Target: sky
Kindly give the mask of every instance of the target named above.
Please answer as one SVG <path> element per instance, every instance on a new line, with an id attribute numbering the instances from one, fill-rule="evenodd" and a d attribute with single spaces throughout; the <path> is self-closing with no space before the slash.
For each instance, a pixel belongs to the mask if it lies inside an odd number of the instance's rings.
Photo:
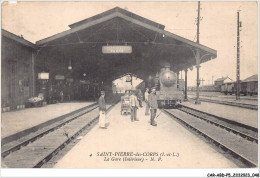
<path id="1" fill-rule="evenodd" d="M 98 14 L 117 6 L 156 22 L 165 25 L 165 30 L 196 42 L 196 28 L 195 19 L 197 16 L 197 2 L 172 2 L 174 1 L 158 2 L 151 1 L 149 2 L 34 2 L 2 3 L 2 28 L 17 35 L 22 35 L 25 39 L 34 43 L 37 41 L 64 31 L 69 29 L 68 25 Z M 204 80 L 203 84 L 210 84 L 218 78 L 227 76 L 236 81 L 236 71 L 237 17 L 237 10 L 240 10 L 240 21 L 242 21 L 242 26 L 240 34 L 241 44 L 240 58 L 241 62 L 240 73 L 240 79 L 242 80 L 250 76 L 258 73 L 258 29 L 257 2 L 243 1 L 218 2 L 208 1 L 209 2 L 201 1 L 201 17 L 203 18 L 200 23 L 200 44 L 204 45 L 213 49 L 217 50 L 217 58 L 205 63 L 201 64 L 200 73 L 200 78 Z M 196 82 L 196 67 L 188 71 L 188 86 L 194 86 Z M 184 78 L 184 71 L 181 76 Z"/>
<path id="2" fill-rule="evenodd" d="M 124 94 L 125 90 L 128 90 L 133 89 L 137 86 L 142 82 L 142 79 L 140 79 L 137 77 L 132 77 L 132 85 L 131 87 L 131 82 L 126 82 L 127 78 L 131 76 L 129 75 L 125 76 L 124 76 L 113 81 L 113 82 L 115 85 L 119 93 L 120 89 L 122 93 L 123 92 Z"/>

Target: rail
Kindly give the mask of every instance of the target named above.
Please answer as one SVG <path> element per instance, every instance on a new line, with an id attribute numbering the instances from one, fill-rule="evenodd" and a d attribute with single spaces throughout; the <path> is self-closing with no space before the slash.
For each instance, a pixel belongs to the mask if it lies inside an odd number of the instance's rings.
<path id="1" fill-rule="evenodd" d="M 190 115 L 194 116 L 207 122 L 222 128 L 228 131 L 230 131 L 237 135 L 247 139 L 250 141 L 252 141 L 258 143 L 258 129 L 238 122 L 233 121 L 217 116 L 194 109 L 189 107 L 183 106 L 180 108 L 178 108 L 179 110 L 184 112 Z"/>
<path id="2" fill-rule="evenodd" d="M 2 160 L 6 165 L 8 167 L 14 167 L 19 168 L 23 167 L 34 168 L 38 168 L 46 163 L 55 155 L 59 152 L 69 143 L 85 130 L 91 126 L 97 123 L 98 118 L 99 114 L 97 111 L 98 106 L 94 105 L 96 106 L 91 107 L 72 116 L 53 126 L 38 133 L 23 141 L 8 148 L 6 144 L 6 146 L 2 153 Z M 109 112 L 115 104 L 119 102 L 119 100 L 117 100 L 108 108 L 107 112 Z"/>
<path id="3" fill-rule="evenodd" d="M 257 161 L 258 147 L 256 142 L 249 141 L 240 137 L 239 138 L 231 131 L 229 132 L 221 127 L 223 126 L 217 127 L 204 120 L 199 119 L 186 113 L 186 112 L 181 111 L 174 109 L 176 110 L 164 110 L 162 111 L 171 117 L 171 118 L 175 119 L 180 123 L 185 126 L 192 131 L 196 132 L 197 133 L 208 140 L 212 143 L 213 143 L 218 147 L 216 148 L 220 148 L 228 154 L 234 157 L 236 161 L 238 160 L 248 167 L 257 167 Z"/>
<path id="4" fill-rule="evenodd" d="M 221 104 L 232 106 L 234 106 L 242 108 L 250 109 L 254 110 L 258 110 L 258 105 L 250 104 L 246 103 L 242 103 L 229 101 L 213 100 L 213 99 L 200 98 L 200 101 L 208 102 L 212 103 Z M 191 98 L 189 99 L 195 100 L 195 98 Z"/>

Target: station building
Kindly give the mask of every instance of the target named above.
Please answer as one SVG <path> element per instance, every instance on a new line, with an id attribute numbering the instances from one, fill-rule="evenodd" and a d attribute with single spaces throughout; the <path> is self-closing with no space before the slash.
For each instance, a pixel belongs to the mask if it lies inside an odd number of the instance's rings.
<path id="1" fill-rule="evenodd" d="M 26 102 L 28 98 L 34 96 L 35 88 L 35 75 L 33 75 L 35 67 L 34 61 L 34 57 L 36 50 L 36 45 L 26 40 L 22 37 L 17 36 L 5 30 L 2 30 L 2 48 L 1 52 L 2 60 L 1 67 L 2 65 L 1 72 L 2 70 L 1 77 L 1 83 L 2 81 L 1 90 L 1 105 L 3 109 L 7 111 L 13 109 L 19 109 L 25 107 L 24 103 Z"/>
<path id="2" fill-rule="evenodd" d="M 34 44 L 3 29 L 2 32 L 2 109 L 6 110 L 11 109 L 23 108 L 28 98 L 39 95 L 42 92 L 47 103 L 54 103 L 62 92 L 65 100 L 96 100 L 100 90 L 105 90 L 109 93 L 112 93 L 112 81 L 127 73 L 134 74 L 146 82 L 146 85 L 150 76 L 154 76 L 166 63 L 170 65 L 170 69 L 178 74 L 181 70 L 185 70 L 185 91 L 187 91 L 187 72 L 190 67 L 197 66 L 197 86 L 199 86 L 199 68 L 201 63 L 208 61 L 217 57 L 217 51 L 164 30 L 165 26 L 115 6 L 115 8 L 73 24 L 69 25 L 70 29 L 42 40 L 38 41 Z"/>
<path id="3" fill-rule="evenodd" d="M 220 86 L 224 83 L 232 82 L 233 80 L 231 78 L 227 77 L 224 77 L 216 79 L 214 83 L 216 87 L 217 86 Z"/>

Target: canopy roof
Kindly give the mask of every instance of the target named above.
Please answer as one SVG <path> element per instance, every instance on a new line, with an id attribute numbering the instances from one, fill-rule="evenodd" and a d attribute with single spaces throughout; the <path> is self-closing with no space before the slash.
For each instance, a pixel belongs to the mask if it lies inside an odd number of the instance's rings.
<path id="1" fill-rule="evenodd" d="M 109 10 L 102 13 L 89 18 L 83 20 L 70 25 L 69 26 L 70 28 L 74 28 L 84 24 L 88 22 L 90 22 L 94 20 L 101 19 L 99 18 L 107 16 L 115 12 L 120 12 L 120 13 L 128 16 L 134 19 L 138 20 L 142 22 L 161 29 L 164 29 L 165 27 L 164 25 L 157 23 L 145 18 L 130 12 L 126 10 L 122 9 L 118 7 L 116 7 L 114 8 Z"/>
<path id="2" fill-rule="evenodd" d="M 21 44 L 31 48 L 34 49 L 38 48 L 36 46 L 36 45 L 26 40 L 21 36 L 21 37 L 7 31 L 3 29 L 2 30 L 2 34 L 3 36 L 13 40 Z"/>
<path id="3" fill-rule="evenodd" d="M 46 59 L 52 62 L 59 61 L 67 61 L 71 60 L 74 68 L 78 72 L 85 70 L 91 73 L 97 73 L 102 70 L 101 78 L 106 78 L 119 76 L 125 73 L 134 73 L 142 78 L 159 71 L 161 66 L 168 62 L 171 66 L 171 69 L 176 72 L 189 68 L 196 65 L 195 55 L 195 51 L 199 50 L 202 58 L 200 63 L 202 63 L 217 57 L 217 51 L 179 36 L 165 30 L 163 25 L 144 18 L 116 6 L 115 8 L 73 24 L 69 25 L 71 29 L 36 42 L 37 46 L 40 48 L 39 59 Z M 102 47 L 105 45 L 125 45 L 132 46 L 132 54 L 102 54 Z"/>

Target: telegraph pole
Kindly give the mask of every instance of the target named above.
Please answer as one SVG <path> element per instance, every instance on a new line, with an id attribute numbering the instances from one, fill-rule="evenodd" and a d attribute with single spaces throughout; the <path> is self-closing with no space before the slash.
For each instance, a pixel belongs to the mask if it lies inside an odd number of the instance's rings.
<path id="1" fill-rule="evenodd" d="M 199 45 L 199 33 L 200 35 L 199 31 L 200 19 L 200 1 L 198 1 L 198 11 L 197 24 L 197 42 Z"/>
<path id="2" fill-rule="evenodd" d="M 237 85 L 236 100 L 240 100 L 240 32 L 241 22 L 239 20 L 239 11 L 237 11 L 237 67 L 236 65 L 237 69 L 236 71 L 237 75 Z"/>
<path id="3" fill-rule="evenodd" d="M 196 60 L 197 76 L 197 84 L 196 99 L 195 104 L 200 104 L 199 95 L 199 88 L 200 82 L 199 75 L 200 59 L 201 61 L 200 57 L 200 53 L 199 49 L 196 50 L 196 54 L 195 58 Z M 199 32 L 200 16 L 200 1 L 198 1 L 198 10 L 197 25 L 197 42 L 199 45 Z"/>

